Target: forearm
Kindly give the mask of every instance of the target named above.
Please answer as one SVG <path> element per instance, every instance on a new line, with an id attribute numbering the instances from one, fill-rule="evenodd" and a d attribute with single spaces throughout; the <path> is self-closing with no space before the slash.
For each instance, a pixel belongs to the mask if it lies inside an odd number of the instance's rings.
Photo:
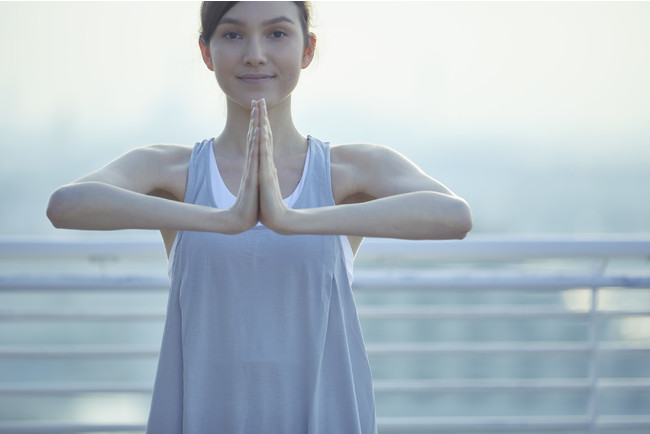
<path id="1" fill-rule="evenodd" d="M 349 204 L 319 208 L 291 210 L 285 227 L 279 228 L 279 232 L 289 234 L 308 234 L 341 235 L 410 239 L 463 239 L 471 227 L 471 212 L 466 202 L 457 197 L 440 193 L 426 191 L 396 195 L 357 204 Z"/>
<path id="2" fill-rule="evenodd" d="M 213 208 L 189 204 L 134 192 L 99 182 L 86 182 L 67 185 L 55 191 L 50 200 L 47 212 L 48 217 L 56 228 L 89 230 L 156 229 L 208 231 L 227 233 L 236 233 L 232 219 L 229 219 L 226 211 Z"/>

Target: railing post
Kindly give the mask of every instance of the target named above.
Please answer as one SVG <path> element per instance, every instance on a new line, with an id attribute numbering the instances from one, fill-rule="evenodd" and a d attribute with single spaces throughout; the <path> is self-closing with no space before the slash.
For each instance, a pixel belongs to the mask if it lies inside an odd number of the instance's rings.
<path id="1" fill-rule="evenodd" d="M 591 288 L 591 299 L 589 315 L 588 331 L 589 347 L 589 361 L 588 365 L 589 371 L 589 395 L 587 412 L 589 424 L 589 433 L 593 434 L 597 433 L 598 401 L 599 353 L 598 354 L 599 338 L 598 296 L 599 287 L 595 286 Z"/>

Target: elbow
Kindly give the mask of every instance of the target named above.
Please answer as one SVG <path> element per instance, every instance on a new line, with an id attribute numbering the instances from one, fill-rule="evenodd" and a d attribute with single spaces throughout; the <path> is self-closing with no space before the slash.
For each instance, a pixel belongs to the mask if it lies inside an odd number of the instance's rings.
<path id="1" fill-rule="evenodd" d="M 50 197 L 46 212 L 47 217 L 55 228 L 68 228 L 68 222 L 71 212 L 71 195 L 69 190 L 70 186 L 63 186 L 56 190 Z"/>
<path id="2" fill-rule="evenodd" d="M 459 209 L 457 214 L 456 223 L 457 235 L 455 239 L 463 240 L 472 229 L 473 225 L 473 221 L 471 209 L 469 205 L 465 200 L 459 199 Z"/>
<path id="3" fill-rule="evenodd" d="M 446 238 L 452 240 L 461 240 L 465 238 L 471 230 L 473 226 L 472 212 L 467 202 L 460 198 L 456 198 L 452 211 L 448 216 L 449 220 L 447 226 L 448 229 Z"/>
<path id="4" fill-rule="evenodd" d="M 466 201 L 456 196 L 445 195 L 441 204 L 440 195 L 436 194 L 434 196 L 436 200 L 429 202 L 430 207 L 426 216 L 426 228 L 424 236 L 413 237 L 413 239 L 446 240 L 461 240 L 465 238 L 472 229 L 473 223 L 471 208 Z"/>

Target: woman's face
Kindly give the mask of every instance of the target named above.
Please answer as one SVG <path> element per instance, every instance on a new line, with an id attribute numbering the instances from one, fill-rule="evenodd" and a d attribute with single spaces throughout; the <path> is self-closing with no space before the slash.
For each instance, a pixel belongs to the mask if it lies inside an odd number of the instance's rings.
<path id="1" fill-rule="evenodd" d="M 265 98 L 269 107 L 287 99 L 297 84 L 301 69 L 306 68 L 313 57 L 313 42 L 306 48 L 297 5 L 290 2 L 239 2 L 223 16 L 209 42 L 207 47 L 201 43 L 202 52 L 204 61 L 210 70 L 214 71 L 219 85 L 230 100 L 249 109 L 251 100 Z"/>

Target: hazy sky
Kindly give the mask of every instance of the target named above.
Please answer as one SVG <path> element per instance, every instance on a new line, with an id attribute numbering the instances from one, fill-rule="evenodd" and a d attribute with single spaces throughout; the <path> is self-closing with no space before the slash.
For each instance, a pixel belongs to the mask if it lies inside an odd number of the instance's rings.
<path id="1" fill-rule="evenodd" d="M 532 201 L 530 190 L 513 190 L 517 177 L 531 175 L 531 168 L 542 173 L 572 171 L 586 176 L 572 187 L 589 203 L 572 211 L 572 224 L 559 230 L 603 230 L 604 218 L 596 200 L 599 182 L 611 185 L 611 180 L 601 179 L 603 167 L 642 173 L 650 161 L 650 54 L 650 2 L 316 2 L 315 31 L 318 37 L 318 60 L 304 73 L 294 97 L 295 118 L 300 130 L 328 141 L 377 141 L 400 150 L 469 201 L 480 218 L 477 227 L 487 231 L 544 231 L 543 222 L 522 223 L 523 215 L 502 210 Z M 3 202 L 14 201 L 39 217 L 24 219 L 24 212 L 4 211 L 3 233 L 44 232 L 41 208 L 53 188 L 99 166 L 132 147 L 157 142 L 191 143 L 220 133 L 225 106 L 214 78 L 202 63 L 197 46 L 199 2 L 114 2 L 110 3 L 0 2 L 0 118 L 3 183 L 27 180 L 17 191 L 1 193 Z M 650 213 L 633 200 L 646 191 L 648 178 L 638 179 L 642 186 L 615 206 L 630 206 L 637 217 L 635 231 L 650 231 L 642 222 Z M 559 207 L 571 202 L 571 192 L 560 192 L 560 201 L 548 190 L 536 201 Z M 558 176 L 553 188 L 562 189 Z M 525 180 L 539 187 L 541 180 Z"/>
<path id="2" fill-rule="evenodd" d="M 650 3 L 588 2 L 316 2 L 316 32 L 319 37 L 320 61 L 306 73 L 298 96 L 300 101 L 316 100 L 345 106 L 354 101 L 354 109 L 363 112 L 381 112 L 422 123 L 432 116 L 450 126 L 500 124 L 506 120 L 517 123 L 516 128 L 541 128 L 549 123 L 565 128 L 596 122 L 627 129 L 646 124 L 650 90 L 650 57 L 645 49 L 650 39 Z M 82 121 L 102 119 L 119 109 L 120 117 L 135 120 L 169 92 L 177 92 L 191 104 L 202 97 L 215 100 L 216 84 L 200 60 L 196 44 L 199 4 L 194 2 L 40 3 L 11 3 L 0 3 L 0 49 L 3 54 L 1 90 L 4 101 L 10 103 L 18 120 L 50 122 L 54 111 L 67 110 L 84 113 Z M 103 98 L 104 104 L 94 106 L 94 98 Z"/>

